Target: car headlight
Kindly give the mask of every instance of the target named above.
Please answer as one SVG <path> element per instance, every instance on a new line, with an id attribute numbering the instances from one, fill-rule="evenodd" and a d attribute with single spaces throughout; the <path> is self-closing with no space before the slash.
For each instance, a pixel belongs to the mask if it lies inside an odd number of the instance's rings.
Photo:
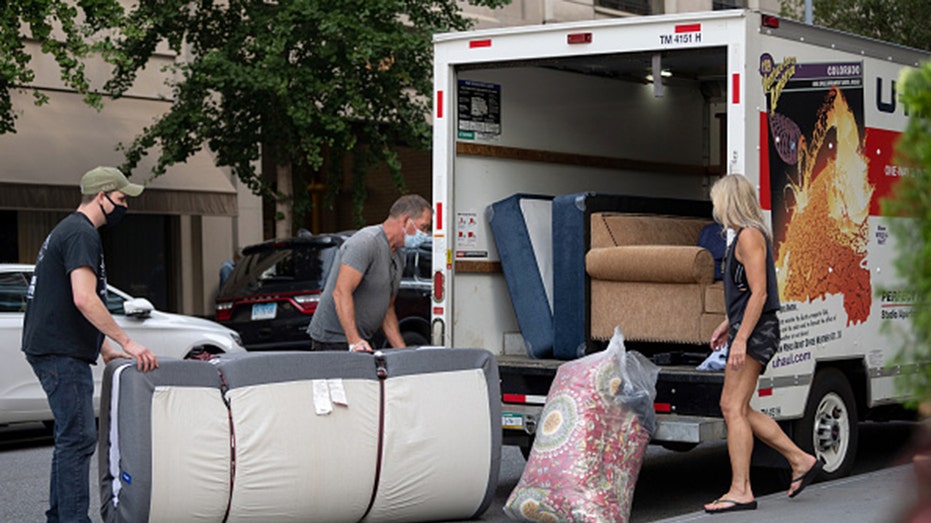
<path id="1" fill-rule="evenodd" d="M 229 332 L 230 336 L 235 344 L 239 346 L 244 348 L 241 337 L 238 332 Z"/>

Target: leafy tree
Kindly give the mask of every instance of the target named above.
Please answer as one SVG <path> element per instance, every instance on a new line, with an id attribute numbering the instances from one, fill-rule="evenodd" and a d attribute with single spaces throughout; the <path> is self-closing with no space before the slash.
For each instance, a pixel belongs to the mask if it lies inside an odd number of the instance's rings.
<path id="1" fill-rule="evenodd" d="M 923 405 L 923 415 L 931 416 L 931 363 L 931 269 L 931 62 L 926 62 L 919 68 L 905 73 L 899 84 L 901 100 L 908 106 L 910 115 L 907 127 L 897 144 L 897 153 L 901 162 L 910 168 L 910 175 L 902 178 L 895 186 L 893 196 L 882 201 L 884 213 L 899 216 L 908 216 L 913 220 L 894 223 L 891 229 L 897 240 L 896 269 L 906 282 L 914 298 L 910 321 L 913 331 L 906 339 L 898 355 L 897 364 L 919 363 L 918 372 L 904 374 L 899 383 L 908 395 Z"/>
<path id="2" fill-rule="evenodd" d="M 35 42 L 43 53 L 51 55 L 57 63 L 61 73 L 61 79 L 67 86 L 84 95 L 86 102 L 99 109 L 101 105 L 101 94 L 92 91 L 82 61 L 95 47 L 92 36 L 116 23 L 123 11 L 117 0 L 13 0 L 0 3 L 0 135 L 15 132 L 16 114 L 12 105 L 11 92 L 18 90 L 26 91 L 25 86 L 35 81 L 35 74 L 30 65 L 32 58 L 26 43 Z M 42 105 L 49 99 L 38 90 L 33 89 L 35 104 Z"/>
<path id="3" fill-rule="evenodd" d="M 931 4 L 926 0 L 813 0 L 813 16 L 815 24 L 877 39 L 896 43 L 920 49 L 931 50 L 931 26 L 927 22 L 931 12 Z M 804 20 L 804 0 L 782 0 L 782 15 L 800 20 Z"/>
<path id="4" fill-rule="evenodd" d="M 456 0 L 199 0 L 164 0 L 140 3 L 129 14 L 105 57 L 116 66 L 107 90 L 116 97 L 125 92 L 163 40 L 178 55 L 171 82 L 175 98 L 171 110 L 140 134 L 126 149 L 128 171 L 154 146 L 160 145 L 162 153 L 155 166 L 156 175 L 173 163 L 182 162 L 204 146 L 215 153 L 218 165 L 230 166 L 239 179 L 255 192 L 270 195 L 273 187 L 254 167 L 263 150 L 274 157 L 279 177 L 276 197 L 288 198 L 287 178 L 294 166 L 306 166 L 312 171 L 324 174 L 330 202 L 343 182 L 344 158 L 351 157 L 356 219 L 361 221 L 361 207 L 365 197 L 364 174 L 371 166 L 386 163 L 397 187 L 404 191 L 395 144 L 427 147 L 429 134 L 428 116 L 432 97 L 432 33 L 469 28 L 469 21 L 462 17 Z M 468 0 L 475 5 L 498 7 L 509 0 Z M 300 208 L 307 198 L 298 190 L 296 205 Z"/>

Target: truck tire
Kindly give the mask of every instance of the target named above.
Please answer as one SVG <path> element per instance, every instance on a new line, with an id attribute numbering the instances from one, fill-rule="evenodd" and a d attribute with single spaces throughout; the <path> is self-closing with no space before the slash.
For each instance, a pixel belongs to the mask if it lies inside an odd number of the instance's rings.
<path id="1" fill-rule="evenodd" d="M 793 432 L 795 443 L 805 451 L 814 455 L 825 462 L 822 479 L 834 479 L 848 475 L 851 471 L 856 454 L 858 441 L 858 422 L 857 409 L 852 390 L 846 376 L 837 369 L 829 368 L 817 373 L 814 380 L 805 409 L 804 417 L 794 423 Z"/>
<path id="2" fill-rule="evenodd" d="M 427 346 L 431 344 L 428 339 L 422 334 L 418 332 L 414 331 L 408 331 L 401 334 L 405 342 L 406 346 L 411 347 Z"/>
<path id="3" fill-rule="evenodd" d="M 522 445 L 519 446 L 521 453 L 526 461 L 529 460 L 533 444 L 534 438 L 532 435 L 528 444 Z"/>

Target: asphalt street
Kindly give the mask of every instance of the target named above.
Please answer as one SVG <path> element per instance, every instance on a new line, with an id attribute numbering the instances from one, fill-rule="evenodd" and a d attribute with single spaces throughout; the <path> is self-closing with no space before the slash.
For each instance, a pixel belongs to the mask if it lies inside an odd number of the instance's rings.
<path id="1" fill-rule="evenodd" d="M 911 476 L 908 451 L 916 423 L 862 423 L 860 446 L 853 475 L 849 478 L 813 485 L 811 497 L 804 494 L 791 503 L 785 503 L 785 478 L 771 469 L 753 469 L 754 490 L 761 505 L 760 510 L 740 516 L 734 514 L 728 515 L 726 521 L 790 521 L 794 523 L 840 521 L 833 515 L 850 514 L 842 519 L 846 523 L 884 523 L 894 519 L 884 519 L 888 508 L 901 506 L 908 493 L 906 486 Z M 669 523 L 708 519 L 701 511 L 702 504 L 713 499 L 726 490 L 729 474 L 727 452 L 723 442 L 714 442 L 684 453 L 668 451 L 652 445 L 647 452 L 636 488 L 630 522 L 641 523 L 663 521 Z M 47 498 L 48 469 L 52 450 L 49 434 L 40 424 L 0 429 L 0 522 L 42 522 Z M 477 521 L 499 523 L 510 521 L 501 511 L 506 499 L 518 482 L 526 462 L 515 447 L 504 447 L 502 454 L 501 470 L 495 498 L 489 510 Z M 91 519 L 100 523 L 96 455 L 92 462 Z"/>

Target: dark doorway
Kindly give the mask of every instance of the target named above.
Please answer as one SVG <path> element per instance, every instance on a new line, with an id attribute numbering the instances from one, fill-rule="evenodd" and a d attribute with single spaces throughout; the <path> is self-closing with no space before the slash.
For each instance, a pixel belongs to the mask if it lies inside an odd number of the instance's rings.
<path id="1" fill-rule="evenodd" d="M 101 229 L 101 236 L 104 248 L 108 283 L 135 297 L 147 298 L 157 309 L 165 311 L 178 311 L 175 289 L 170 283 L 177 256 L 171 240 L 172 219 L 168 216 L 160 215 L 137 215 L 129 214 L 123 223 L 111 230 L 105 228 Z"/>
<path id="2" fill-rule="evenodd" d="M 18 228 L 17 211 L 3 210 L 0 213 L 0 263 L 15 263 L 19 262 L 18 241 Z"/>

